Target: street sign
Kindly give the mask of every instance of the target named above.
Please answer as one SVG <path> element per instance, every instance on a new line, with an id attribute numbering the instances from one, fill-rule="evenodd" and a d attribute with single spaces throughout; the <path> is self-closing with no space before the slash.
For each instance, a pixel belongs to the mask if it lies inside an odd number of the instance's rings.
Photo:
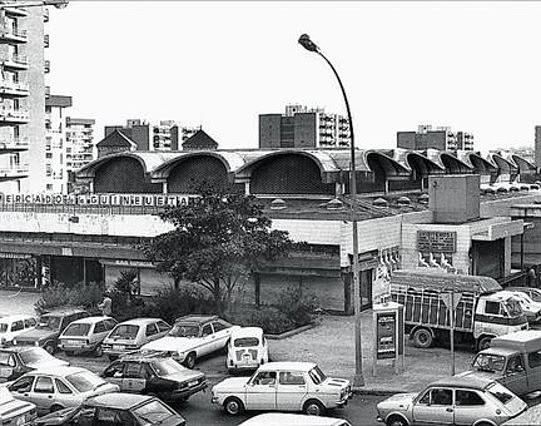
<path id="1" fill-rule="evenodd" d="M 461 299 L 462 295 L 462 293 L 445 293 L 441 295 L 441 299 L 448 309 L 456 310 L 457 307 Z"/>

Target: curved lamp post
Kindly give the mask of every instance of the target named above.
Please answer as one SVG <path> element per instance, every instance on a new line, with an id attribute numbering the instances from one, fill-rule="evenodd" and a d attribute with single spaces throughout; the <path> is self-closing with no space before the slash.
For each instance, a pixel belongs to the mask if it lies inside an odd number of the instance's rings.
<path id="1" fill-rule="evenodd" d="M 313 42 L 307 34 L 302 34 L 298 41 L 305 49 L 311 52 L 315 52 L 325 60 L 332 70 L 339 84 L 343 96 L 347 111 L 351 138 L 350 145 L 350 173 L 350 193 L 352 200 L 352 215 L 351 219 L 352 225 L 352 243 L 353 259 L 352 263 L 354 299 L 355 329 L 355 367 L 354 386 L 364 386 L 364 381 L 362 364 L 361 319 L 361 298 L 359 274 L 358 231 L 356 212 L 356 196 L 357 192 L 356 179 L 356 166 L 355 155 L 354 132 L 353 123 L 347 95 L 341 80 L 334 66 L 321 51 L 319 47 Z"/>

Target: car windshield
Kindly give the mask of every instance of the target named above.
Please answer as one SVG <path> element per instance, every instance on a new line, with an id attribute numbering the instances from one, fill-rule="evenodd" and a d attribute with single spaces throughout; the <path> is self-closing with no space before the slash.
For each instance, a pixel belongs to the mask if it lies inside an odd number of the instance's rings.
<path id="1" fill-rule="evenodd" d="M 505 302 L 505 306 L 509 315 L 512 317 L 519 316 L 523 314 L 523 310 L 522 310 L 518 301 L 516 300 L 509 300 Z"/>
<path id="2" fill-rule="evenodd" d="M 259 346 L 259 339 L 256 337 L 245 337 L 243 338 L 238 338 L 234 340 L 234 346 L 237 347 L 250 347 Z"/>
<path id="3" fill-rule="evenodd" d="M 184 324 L 178 323 L 180 324 L 175 324 L 168 334 L 174 337 L 199 337 L 199 327 L 196 325 L 190 325 Z"/>
<path id="4" fill-rule="evenodd" d="M 19 354 L 21 359 L 24 364 L 30 364 L 42 362 L 46 362 L 50 361 L 55 358 L 46 351 L 46 350 L 39 347 L 35 347 L 21 352 Z"/>
<path id="5" fill-rule="evenodd" d="M 77 391 L 82 392 L 87 392 L 93 390 L 99 386 L 105 383 L 104 379 L 89 371 L 81 371 L 83 372 L 76 373 L 66 376 L 66 380 L 72 385 L 74 386 Z"/>
<path id="6" fill-rule="evenodd" d="M 38 328 L 46 328 L 54 330 L 58 330 L 60 327 L 62 321 L 62 317 L 49 315 L 44 315 L 40 317 Z"/>
<path id="7" fill-rule="evenodd" d="M 152 361 L 151 365 L 155 371 L 158 376 L 164 376 L 171 375 L 187 370 L 171 358 L 164 359 Z"/>
<path id="8" fill-rule="evenodd" d="M 139 326 L 126 324 L 121 324 L 116 327 L 110 335 L 109 337 L 112 338 L 135 339 L 139 331 Z"/>
<path id="9" fill-rule="evenodd" d="M 513 396 L 505 387 L 500 384 L 496 382 L 487 387 L 487 391 L 492 395 L 498 399 L 501 403 L 506 404 L 510 402 L 514 397 Z"/>
<path id="10" fill-rule="evenodd" d="M 309 374 L 312 380 L 316 385 L 320 384 L 326 380 L 326 376 L 317 365 L 316 367 L 309 371 Z"/>
<path id="11" fill-rule="evenodd" d="M 88 335 L 89 331 L 90 331 L 91 325 L 86 323 L 71 323 L 66 329 L 63 334 L 65 336 L 84 336 Z"/>
<path id="12" fill-rule="evenodd" d="M 4 333 L 7 332 L 8 328 L 8 324 L 2 323 L 0 323 L 0 333 Z"/>
<path id="13" fill-rule="evenodd" d="M 487 353 L 479 353 L 475 358 L 472 364 L 473 367 L 479 369 L 477 370 L 492 372 L 499 372 L 503 371 L 505 364 L 505 357 L 500 355 L 493 354 Z"/>
<path id="14" fill-rule="evenodd" d="M 160 401 L 158 400 L 153 400 L 148 403 L 138 407 L 133 410 L 133 414 L 140 420 L 143 422 L 143 425 L 151 425 L 158 424 L 173 416 L 174 414 L 171 410 Z"/>

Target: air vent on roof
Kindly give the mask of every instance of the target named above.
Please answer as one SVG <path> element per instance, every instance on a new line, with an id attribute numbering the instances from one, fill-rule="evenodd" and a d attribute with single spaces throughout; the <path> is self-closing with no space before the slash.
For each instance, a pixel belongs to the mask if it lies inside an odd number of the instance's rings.
<path id="1" fill-rule="evenodd" d="M 487 187 L 483 189 L 486 194 L 495 194 L 496 192 L 496 190 L 492 187 Z"/>
<path id="2" fill-rule="evenodd" d="M 541 187 L 537 184 L 530 184 L 530 189 L 533 190 L 539 190 L 540 188 Z"/>
<path id="3" fill-rule="evenodd" d="M 271 207 L 269 207 L 273 210 L 278 210 L 285 209 L 287 206 L 284 200 L 279 198 L 275 198 L 271 203 Z"/>
<path id="4" fill-rule="evenodd" d="M 328 202 L 326 206 L 327 210 L 339 210 L 344 208 L 344 206 L 343 202 L 336 198 L 334 198 Z"/>
<path id="5" fill-rule="evenodd" d="M 374 200 L 372 204 L 375 206 L 380 207 L 388 207 L 389 204 L 388 201 L 383 198 L 378 198 Z"/>
<path id="6" fill-rule="evenodd" d="M 498 187 L 497 190 L 497 192 L 503 193 L 507 193 L 508 191 L 508 189 L 504 187 Z"/>
<path id="7" fill-rule="evenodd" d="M 525 184 L 521 184 L 520 186 L 520 190 L 523 190 L 528 191 L 530 188 L 530 186 Z"/>
<path id="8" fill-rule="evenodd" d="M 399 206 L 410 206 L 411 204 L 411 200 L 407 197 L 403 196 L 403 197 L 398 198 L 397 202 Z"/>
<path id="9" fill-rule="evenodd" d="M 418 199 L 418 202 L 422 204 L 428 204 L 429 202 L 429 195 L 425 193 L 423 194 L 421 194 Z"/>

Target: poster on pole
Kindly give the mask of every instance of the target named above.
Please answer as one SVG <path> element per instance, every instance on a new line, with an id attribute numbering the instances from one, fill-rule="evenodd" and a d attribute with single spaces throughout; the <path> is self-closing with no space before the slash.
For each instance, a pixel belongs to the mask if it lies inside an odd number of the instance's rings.
<path id="1" fill-rule="evenodd" d="M 377 359 L 383 359 L 396 358 L 397 354 L 396 312 L 382 312 L 377 314 L 376 319 L 377 323 L 376 338 L 376 353 Z"/>

